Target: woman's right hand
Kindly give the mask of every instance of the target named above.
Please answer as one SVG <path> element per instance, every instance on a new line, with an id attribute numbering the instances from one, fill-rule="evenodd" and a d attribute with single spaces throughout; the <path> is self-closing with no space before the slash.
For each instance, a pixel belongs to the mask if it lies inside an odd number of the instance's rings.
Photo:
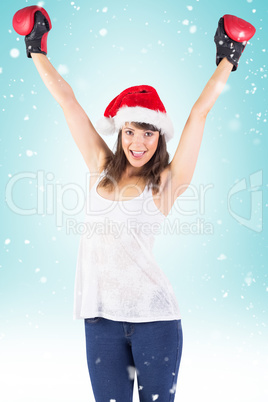
<path id="1" fill-rule="evenodd" d="M 17 11 L 13 17 L 13 21 L 12 21 L 14 30 L 19 34 L 25 36 L 26 50 L 28 58 L 31 58 L 31 53 L 41 53 L 45 55 L 47 54 L 47 37 L 48 33 L 52 27 L 51 21 L 49 16 L 45 9 L 41 7 L 35 6 L 30 6 L 24 8 Z"/>

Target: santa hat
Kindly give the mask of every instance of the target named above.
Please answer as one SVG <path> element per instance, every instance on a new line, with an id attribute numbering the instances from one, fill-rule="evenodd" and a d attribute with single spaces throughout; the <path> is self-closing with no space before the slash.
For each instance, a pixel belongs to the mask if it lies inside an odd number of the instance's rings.
<path id="1" fill-rule="evenodd" d="M 146 85 L 140 85 L 128 88 L 122 92 L 111 101 L 104 113 L 104 117 L 97 121 L 96 126 L 97 131 L 104 135 L 111 135 L 121 129 L 126 122 L 139 122 L 152 124 L 158 128 L 165 137 L 166 141 L 168 141 L 173 137 L 174 133 L 173 125 L 171 120 L 167 114 L 164 106 L 157 92 L 153 87 Z"/>

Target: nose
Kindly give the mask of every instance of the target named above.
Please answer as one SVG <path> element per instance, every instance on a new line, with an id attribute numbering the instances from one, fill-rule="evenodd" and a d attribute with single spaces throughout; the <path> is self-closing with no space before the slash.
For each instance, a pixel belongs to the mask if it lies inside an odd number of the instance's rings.
<path id="1" fill-rule="evenodd" d="M 134 136 L 132 144 L 132 146 L 138 147 L 138 148 L 143 146 L 143 137 L 141 136 Z M 134 148 L 137 150 L 139 149 Z"/>

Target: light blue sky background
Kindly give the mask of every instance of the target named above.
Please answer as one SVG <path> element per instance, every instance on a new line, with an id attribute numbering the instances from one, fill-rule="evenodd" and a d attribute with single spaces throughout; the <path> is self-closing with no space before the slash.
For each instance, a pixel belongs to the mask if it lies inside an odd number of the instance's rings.
<path id="1" fill-rule="evenodd" d="M 268 283 L 267 276 L 267 122 L 267 4 L 262 0 L 214 1 L 204 0 L 156 1 L 65 1 L 50 0 L 40 3 L 50 14 L 53 27 L 48 37 L 48 54 L 52 63 L 72 87 L 78 99 L 94 124 L 110 101 L 126 87 L 139 84 L 148 84 L 156 88 L 174 124 L 175 136 L 167 145 L 172 159 L 191 108 L 215 69 L 215 45 L 213 39 L 219 18 L 225 14 L 234 14 L 252 23 L 257 31 L 243 53 L 237 72 L 232 73 L 224 90 L 208 117 L 192 186 L 178 199 L 169 216 L 169 222 L 184 223 L 191 233 L 178 231 L 157 236 L 155 246 L 157 260 L 173 285 L 181 311 L 184 334 L 184 347 L 176 400 L 191 402 L 196 400 L 241 402 L 268 401 L 267 310 Z M 85 190 L 87 168 L 70 134 L 61 109 L 46 89 L 31 60 L 26 58 L 24 40 L 15 33 L 12 27 L 12 17 L 16 10 L 35 3 L 15 0 L 0 3 L 1 24 L 0 93 L 1 252 L 0 269 L 0 379 L 0 399 L 6 402 L 24 401 L 53 402 L 93 401 L 86 365 L 83 322 L 72 320 L 74 276 L 80 235 L 66 232 L 67 219 L 83 222 L 83 212 L 64 214 L 62 226 L 57 225 L 61 206 L 56 201 L 56 191 L 75 183 Z M 40 201 L 47 199 L 39 213 L 27 216 L 14 211 L 14 204 L 25 210 L 36 207 L 38 195 Z M 64 208 L 71 209 L 77 205 L 74 193 L 66 191 L 64 195 Z M 210 233 L 194 232 L 198 222 L 211 229 Z M 112 149 L 116 140 L 114 136 L 105 139 Z M 14 178 L 21 178 L 13 185 L 12 196 L 7 192 Z M 201 198 L 201 188 L 206 188 L 205 197 Z M 54 205 L 54 212 L 48 209 Z"/>

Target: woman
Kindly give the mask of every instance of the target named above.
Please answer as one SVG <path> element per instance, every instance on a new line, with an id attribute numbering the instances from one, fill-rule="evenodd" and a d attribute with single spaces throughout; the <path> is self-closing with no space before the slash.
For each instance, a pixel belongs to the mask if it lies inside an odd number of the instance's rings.
<path id="1" fill-rule="evenodd" d="M 74 318 L 84 319 L 88 368 L 96 402 L 112 401 L 123 402 L 132 401 L 134 376 L 137 372 L 140 400 L 144 402 L 155 401 L 174 401 L 178 374 L 181 359 L 183 338 L 180 312 L 172 286 L 156 262 L 152 250 L 155 232 L 166 218 L 176 199 L 184 192 L 191 181 L 195 168 L 207 115 L 221 92 L 231 72 L 236 70 L 247 40 L 255 34 L 255 28 L 247 22 L 227 14 L 220 19 L 214 39 L 217 49 L 216 61 L 217 67 L 191 111 L 181 136 L 179 144 L 171 163 L 166 148 L 166 143 L 173 135 L 172 123 L 156 90 L 147 84 L 128 88 L 115 97 L 106 108 L 103 119 L 98 124 L 98 131 L 103 134 L 118 132 L 117 145 L 115 154 L 110 150 L 77 101 L 71 88 L 53 67 L 47 58 L 47 35 L 52 25 L 46 10 L 33 5 L 18 11 L 13 18 L 14 29 L 25 37 L 27 56 L 32 59 L 45 84 L 62 108 L 72 135 L 80 150 L 90 172 L 90 191 L 86 206 L 85 223 L 96 230 L 82 234 L 78 253 L 75 290 Z"/>

